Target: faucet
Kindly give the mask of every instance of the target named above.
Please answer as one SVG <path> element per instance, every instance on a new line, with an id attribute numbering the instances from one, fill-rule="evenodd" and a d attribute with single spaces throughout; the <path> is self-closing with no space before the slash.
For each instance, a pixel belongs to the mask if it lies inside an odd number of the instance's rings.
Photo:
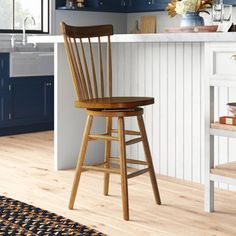
<path id="1" fill-rule="evenodd" d="M 25 28 L 27 27 L 25 27 L 28 20 L 30 19 L 33 23 L 33 25 L 37 25 L 36 24 L 34 17 L 30 15 L 29 15 L 25 17 L 23 21 L 23 25 L 22 23 L 23 27 L 23 31 L 22 40 L 22 44 L 25 45 L 26 43 L 26 32 L 25 34 L 26 29 Z"/>
<path id="2" fill-rule="evenodd" d="M 11 47 L 14 48 L 15 46 L 15 35 L 13 33 L 11 36 Z"/>

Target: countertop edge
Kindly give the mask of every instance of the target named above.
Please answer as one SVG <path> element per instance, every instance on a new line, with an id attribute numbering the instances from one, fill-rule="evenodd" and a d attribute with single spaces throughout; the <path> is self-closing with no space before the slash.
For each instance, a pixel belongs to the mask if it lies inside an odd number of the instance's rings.
<path id="1" fill-rule="evenodd" d="M 151 42 L 149 43 L 156 42 L 236 42 L 236 33 L 234 32 L 229 32 L 225 33 L 221 32 L 215 32 L 213 33 L 169 33 L 147 34 L 116 34 L 111 37 L 111 42 L 124 43 L 140 43 Z M 28 42 L 31 43 L 64 43 L 62 35 L 50 35 L 48 36 L 29 36 L 28 38 Z"/>

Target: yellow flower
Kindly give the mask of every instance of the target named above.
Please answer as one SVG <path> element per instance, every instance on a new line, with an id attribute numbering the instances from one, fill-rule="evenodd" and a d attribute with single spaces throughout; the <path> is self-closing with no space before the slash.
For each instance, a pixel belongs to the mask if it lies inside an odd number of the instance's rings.
<path id="1" fill-rule="evenodd" d="M 168 10 L 168 15 L 170 15 L 172 17 L 176 15 L 176 14 L 180 14 L 184 15 L 185 14 L 188 12 L 204 12 L 209 14 L 206 10 L 206 8 L 208 8 L 212 6 L 212 1 L 214 0 L 170 0 L 170 4 L 169 2 L 166 8 L 167 12 Z"/>
<path id="2" fill-rule="evenodd" d="M 184 15 L 188 12 L 194 12 L 196 11 L 197 1 L 198 0 L 181 0 L 183 1 L 178 1 L 176 4 L 176 13 L 179 14 Z"/>

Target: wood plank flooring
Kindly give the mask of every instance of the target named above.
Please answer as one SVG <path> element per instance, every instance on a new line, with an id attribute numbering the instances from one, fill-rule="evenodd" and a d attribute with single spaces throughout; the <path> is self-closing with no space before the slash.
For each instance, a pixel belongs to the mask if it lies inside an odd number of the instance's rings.
<path id="1" fill-rule="evenodd" d="M 63 171 L 58 172 L 53 170 L 53 132 L 42 132 L 29 134 L 5 137 L 0 137 L 0 194 L 46 209 L 86 225 L 90 226 L 110 235 L 138 236 L 187 235 L 205 236 L 212 235 L 236 235 L 236 193 L 222 190 L 216 190 L 216 212 L 211 214 L 203 212 L 203 188 L 201 185 L 175 179 L 170 177 L 158 176 L 160 189 L 163 205 L 160 206 L 155 204 L 150 181 L 148 175 L 142 176 L 129 180 L 130 212 L 131 221 L 125 222 L 122 218 L 122 209 L 120 193 L 120 179 L 118 175 L 111 176 L 110 196 L 106 197 L 103 196 L 103 173 L 87 172 L 83 173 L 75 206 L 75 210 L 68 210 L 67 206 L 74 172 L 73 170 Z"/>

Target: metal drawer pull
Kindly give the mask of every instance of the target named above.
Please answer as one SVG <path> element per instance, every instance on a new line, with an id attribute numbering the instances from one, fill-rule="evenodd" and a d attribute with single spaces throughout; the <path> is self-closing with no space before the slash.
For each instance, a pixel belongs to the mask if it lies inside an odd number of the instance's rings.
<path id="1" fill-rule="evenodd" d="M 233 60 L 236 60 L 236 54 L 235 54 L 231 56 L 232 61 Z"/>

